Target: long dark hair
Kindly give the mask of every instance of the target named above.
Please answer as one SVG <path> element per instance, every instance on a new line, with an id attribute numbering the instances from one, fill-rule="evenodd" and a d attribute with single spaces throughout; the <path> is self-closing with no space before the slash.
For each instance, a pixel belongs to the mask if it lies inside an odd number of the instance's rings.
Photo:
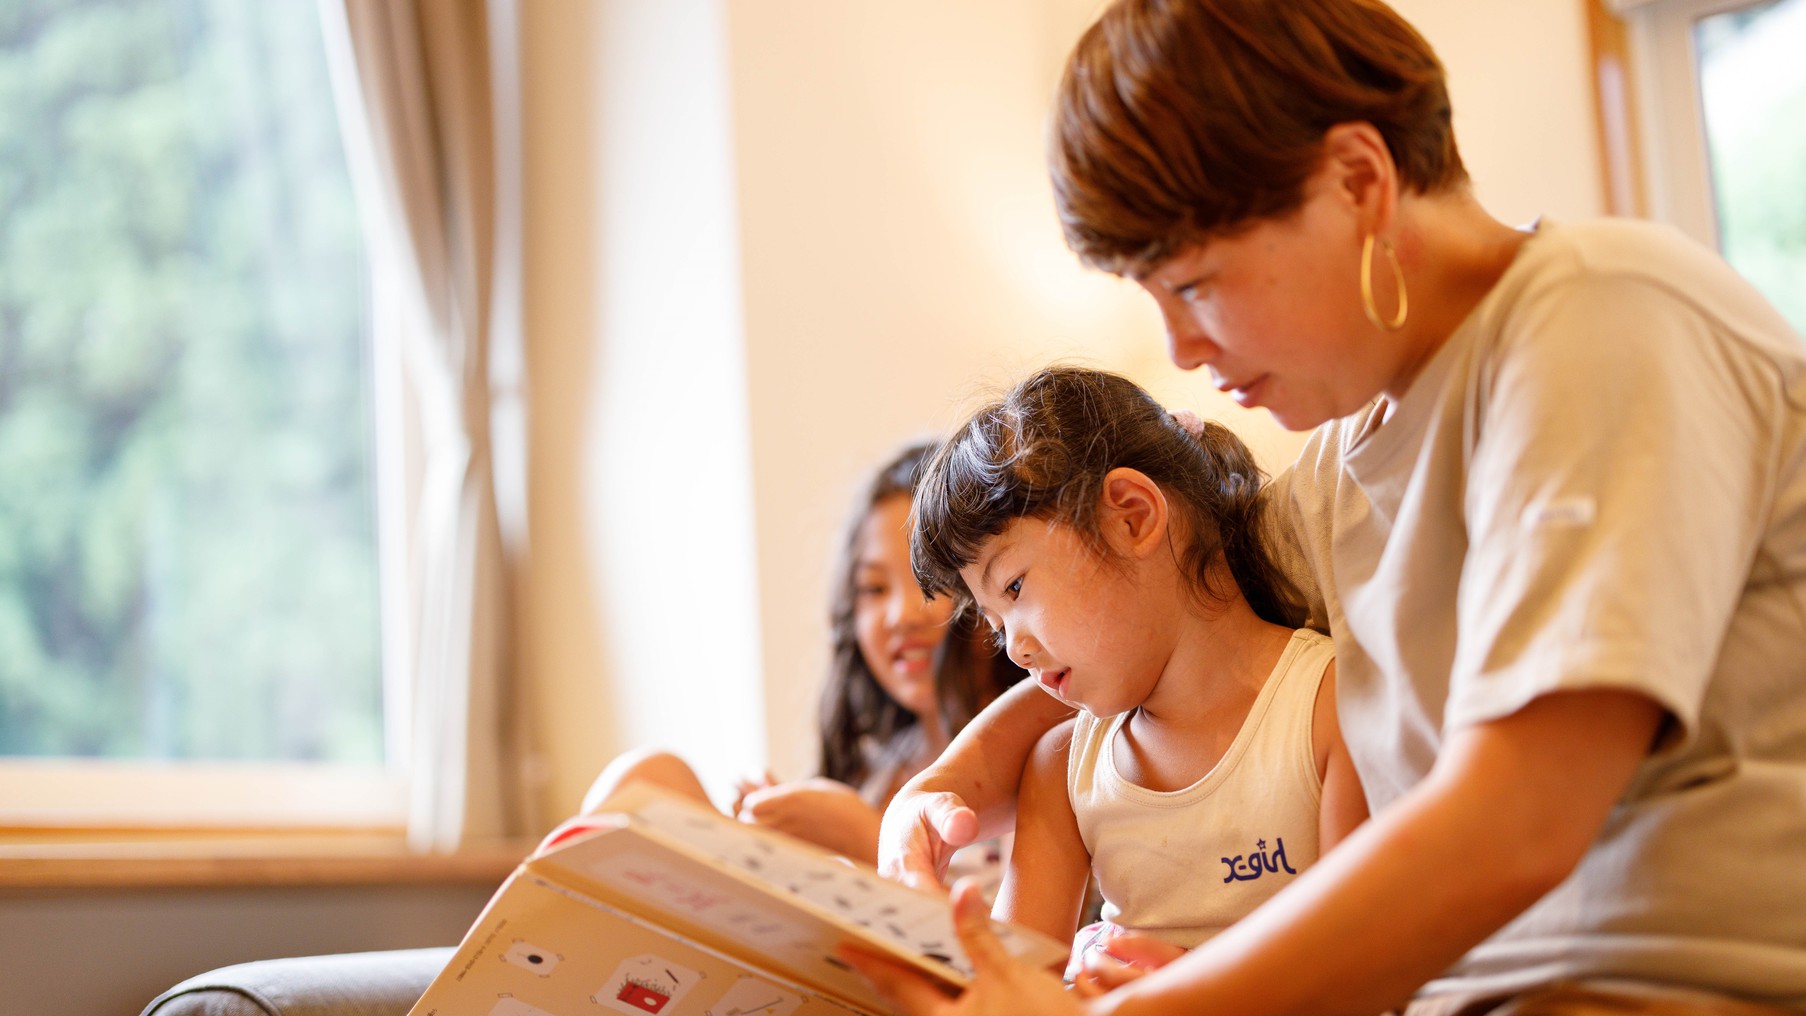
<path id="1" fill-rule="evenodd" d="M 863 524 L 880 503 L 892 497 L 910 498 L 932 443 L 917 443 L 904 448 L 875 472 L 857 503 L 843 539 L 830 610 L 832 656 L 821 705 L 821 775 L 857 787 L 869 775 L 870 761 L 865 745 L 886 743 L 917 723 L 917 717 L 884 691 L 859 648 L 855 623 L 857 551 Z M 934 671 L 937 702 L 949 733 L 955 733 L 1003 690 L 1024 675 L 978 631 L 974 618 L 957 616 L 937 652 Z"/>
<path id="2" fill-rule="evenodd" d="M 1055 366 L 1033 373 L 997 401 L 980 409 L 934 453 L 917 485 L 911 535 L 911 563 L 921 587 L 931 595 L 971 596 L 958 572 L 976 559 L 982 544 L 1019 518 L 1049 519 L 1071 527 L 1101 553 L 1105 550 L 1095 516 L 1107 472 L 1118 467 L 1135 468 L 1159 485 L 1192 536 L 1181 560 L 1196 588 L 1221 600 L 1229 591 L 1211 588 L 1212 565 L 1221 556 L 1250 608 L 1267 621 L 1294 627 L 1302 618 L 1299 596 L 1272 563 L 1261 542 L 1256 500 L 1264 478 L 1247 447 L 1224 426 L 1207 422 L 1202 437 L 1192 435 L 1143 389 L 1117 374 L 1073 366 Z"/>

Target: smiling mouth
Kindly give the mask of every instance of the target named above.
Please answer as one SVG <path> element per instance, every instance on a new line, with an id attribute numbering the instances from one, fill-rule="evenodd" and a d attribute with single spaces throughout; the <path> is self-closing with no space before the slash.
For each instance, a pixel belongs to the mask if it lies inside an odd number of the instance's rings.
<path id="1" fill-rule="evenodd" d="M 909 646 L 892 653 L 893 666 L 904 672 L 917 672 L 929 670 L 933 666 L 934 646 Z"/>

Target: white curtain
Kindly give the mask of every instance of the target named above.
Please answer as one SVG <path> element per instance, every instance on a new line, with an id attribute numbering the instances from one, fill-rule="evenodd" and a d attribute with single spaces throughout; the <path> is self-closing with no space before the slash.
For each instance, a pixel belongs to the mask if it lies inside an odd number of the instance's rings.
<path id="1" fill-rule="evenodd" d="M 377 342 L 398 342 L 405 400 L 399 423 L 408 436 L 398 466 L 413 475 L 403 502 L 406 553 L 389 557 L 404 572 L 405 631 L 389 635 L 407 640 L 386 658 L 405 672 L 399 688 L 409 722 L 402 732 L 410 787 L 408 839 L 416 851 L 452 851 L 465 841 L 534 831 L 522 782 L 519 689 L 511 679 L 511 570 L 498 511 L 492 417 L 499 407 L 491 368 L 517 363 L 518 327 L 515 201 L 498 201 L 497 167 L 513 168 L 508 152 L 498 162 L 496 101 L 513 102 L 514 89 L 493 86 L 489 0 L 320 0 L 341 120 L 376 269 Z M 512 8 L 510 3 L 498 8 L 503 23 L 502 80 L 512 80 Z M 502 409 L 516 393 L 504 378 Z"/>

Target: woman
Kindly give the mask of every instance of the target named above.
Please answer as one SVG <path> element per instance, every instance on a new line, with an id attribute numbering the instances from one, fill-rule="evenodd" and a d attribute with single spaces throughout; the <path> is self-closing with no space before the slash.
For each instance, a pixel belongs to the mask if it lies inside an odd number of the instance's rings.
<path id="1" fill-rule="evenodd" d="M 1321 426 L 1268 505 L 1269 521 L 1295 548 L 1292 574 L 1337 642 L 1342 726 L 1375 817 L 1274 900 L 1202 947 L 1141 978 L 1122 968 L 1095 973 L 1127 984 L 1088 1003 L 1090 1012 L 1370 1014 L 1407 1003 L 1410 1016 L 1481 1013 L 1752 1013 L 1806 1010 L 1806 354 L 1781 317 L 1719 260 L 1659 226 L 1608 222 L 1512 230 L 1489 217 L 1472 196 L 1454 142 L 1441 67 L 1419 34 L 1376 0 L 1122 0 L 1080 41 L 1062 80 L 1050 163 L 1067 240 L 1088 263 L 1135 279 L 1161 307 L 1174 361 L 1295 429 Z M 1005 825 L 1021 758 L 1059 711 L 1020 688 L 979 718 L 886 812 L 882 865 L 907 881 L 928 882 L 946 846 Z M 1044 975 L 1010 965 L 970 920 L 961 927 L 985 972 L 957 1012 L 1079 1011 Z M 913 1013 L 955 1006 L 891 966 L 862 957 L 861 966 Z M 1155 965 L 1168 958 L 1144 942 L 1122 947 Z"/>

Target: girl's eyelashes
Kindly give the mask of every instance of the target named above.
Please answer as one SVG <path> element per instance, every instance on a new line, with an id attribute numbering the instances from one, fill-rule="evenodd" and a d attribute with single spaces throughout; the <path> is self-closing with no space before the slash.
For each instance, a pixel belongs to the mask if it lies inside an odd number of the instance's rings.
<path id="1" fill-rule="evenodd" d="M 1004 587 L 1004 591 L 1012 600 L 1018 598 L 1020 594 L 1023 582 L 1023 577 L 1019 576 Z"/>
<path id="2" fill-rule="evenodd" d="M 887 594 L 888 589 L 885 585 L 872 583 L 857 584 L 854 588 L 855 596 L 860 598 L 871 597 L 880 597 Z"/>

